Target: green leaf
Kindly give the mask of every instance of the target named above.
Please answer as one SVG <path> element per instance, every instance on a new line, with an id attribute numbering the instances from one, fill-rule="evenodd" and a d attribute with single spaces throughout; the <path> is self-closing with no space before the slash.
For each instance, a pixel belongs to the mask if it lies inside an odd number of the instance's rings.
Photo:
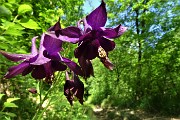
<path id="1" fill-rule="evenodd" d="M 8 116 L 5 116 L 5 120 L 10 120 L 12 119 Z"/>
<path id="2" fill-rule="evenodd" d="M 8 28 L 4 33 L 4 34 L 16 36 L 22 36 L 23 33 L 25 33 L 21 30 L 16 29 L 16 28 L 12 26 Z"/>
<path id="3" fill-rule="evenodd" d="M 0 17 L 7 17 L 11 16 L 11 11 L 7 8 L 3 6 L 0 6 Z"/>
<path id="4" fill-rule="evenodd" d="M 39 29 L 39 26 L 38 25 L 34 20 L 30 19 L 26 22 L 22 22 L 22 21 L 18 24 L 21 24 L 23 27 L 31 29 Z"/>
<path id="5" fill-rule="evenodd" d="M 18 14 L 21 15 L 27 12 L 32 12 L 32 7 L 30 5 L 26 4 L 23 4 L 19 6 L 18 10 Z"/>
<path id="6" fill-rule="evenodd" d="M 15 24 L 15 23 L 4 20 L 2 20 L 2 26 L 0 26 L 2 29 L 7 30 L 10 26 L 14 26 Z"/>
<path id="7" fill-rule="evenodd" d="M 8 22 L 4 22 L 2 28 L 6 30 L 3 34 L 11 35 L 18 36 L 22 36 L 23 32 L 24 33 L 23 29 L 24 29 L 21 25 L 10 22 L 6 21 Z"/>
<path id="8" fill-rule="evenodd" d="M 5 43 L 4 45 L 4 43 L 0 45 L 0 49 L 6 50 L 10 47 Z M 0 42 L 1 42 L 1 41 L 0 40 Z"/>
<path id="9" fill-rule="evenodd" d="M 4 106 L 5 108 L 10 107 L 10 108 L 13 107 L 18 107 L 16 104 L 7 102 L 4 102 Z"/>
<path id="10" fill-rule="evenodd" d="M 6 38 L 4 36 L 0 36 L 0 41 L 6 41 Z M 1 94 L 0 93 L 0 95 L 1 95 Z"/>
<path id="11" fill-rule="evenodd" d="M 4 114 L 11 117 L 16 117 L 17 115 L 13 113 L 7 112 L 4 113 Z"/>
<path id="12" fill-rule="evenodd" d="M 4 95 L 6 94 L 0 94 L 0 100 Z"/>
<path id="13" fill-rule="evenodd" d="M 16 117 L 17 115 L 13 113 L 7 112 L 0 112 L 1 117 L 3 115 L 4 115 L 12 117 Z"/>
<path id="14" fill-rule="evenodd" d="M 16 3 L 16 0 L 8 0 L 9 3 Z"/>
<path id="15" fill-rule="evenodd" d="M 19 98 L 9 98 L 8 97 L 7 102 L 11 103 L 11 102 L 21 99 Z"/>

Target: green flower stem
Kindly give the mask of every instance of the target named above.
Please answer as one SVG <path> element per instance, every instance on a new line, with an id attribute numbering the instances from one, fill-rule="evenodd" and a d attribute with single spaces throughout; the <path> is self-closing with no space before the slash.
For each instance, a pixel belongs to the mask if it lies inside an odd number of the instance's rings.
<path id="1" fill-rule="evenodd" d="M 42 106 L 45 101 L 48 97 L 48 96 L 54 89 L 54 87 L 55 89 L 58 84 L 58 77 L 59 79 L 62 74 L 62 71 L 61 74 L 59 71 L 57 77 L 57 78 L 54 79 L 53 81 L 54 81 L 50 88 L 46 93 L 43 99 L 42 98 L 42 89 L 43 91 L 42 86 L 43 82 L 42 79 L 39 83 L 39 94 L 40 102 L 37 108 L 37 112 L 36 113 L 32 119 L 33 120 L 40 120 L 41 119 L 43 114 L 46 110 L 50 104 L 51 100 L 51 97 L 50 100 L 45 108 L 41 111 Z"/>
<path id="2" fill-rule="evenodd" d="M 13 21 L 13 23 L 14 23 L 19 15 L 16 15 Z"/>
<path id="3" fill-rule="evenodd" d="M 0 112 L 3 112 L 5 108 L 4 105 L 2 109 Z"/>

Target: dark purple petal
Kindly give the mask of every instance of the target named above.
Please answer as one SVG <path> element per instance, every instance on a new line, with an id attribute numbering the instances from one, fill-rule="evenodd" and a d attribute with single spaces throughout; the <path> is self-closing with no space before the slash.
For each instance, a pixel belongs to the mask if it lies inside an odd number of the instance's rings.
<path id="1" fill-rule="evenodd" d="M 66 71 L 66 81 L 64 87 L 64 94 L 67 98 L 71 105 L 73 105 L 73 100 L 76 98 L 74 97 L 78 98 L 79 101 L 82 105 L 84 101 L 84 99 L 83 101 L 84 89 L 84 85 L 82 81 L 81 82 L 77 75 L 74 74 L 73 76 L 73 80 L 70 80 L 68 73 Z"/>
<path id="2" fill-rule="evenodd" d="M 62 48 L 62 41 L 61 41 L 50 36 L 46 34 L 45 34 L 44 38 L 43 45 L 48 53 L 49 54 L 55 53 L 59 52 Z"/>
<path id="3" fill-rule="evenodd" d="M 111 70 L 113 70 L 114 65 L 112 63 L 109 59 L 108 57 L 104 58 L 100 58 L 101 62 L 103 63 L 105 67 Z"/>
<path id="4" fill-rule="evenodd" d="M 0 53 L 8 59 L 15 62 L 22 60 L 26 60 L 30 59 L 30 58 L 35 56 L 36 54 L 37 56 L 37 50 L 35 42 L 37 37 L 37 36 L 32 39 L 32 43 L 31 54 L 13 54 L 5 52 L 0 50 Z"/>
<path id="5" fill-rule="evenodd" d="M 73 86 L 74 82 L 73 84 L 74 80 L 70 80 L 67 70 L 66 73 L 66 81 L 64 85 L 64 94 L 68 100 L 72 107 L 73 103 L 73 96 L 74 98 L 72 91 L 71 90 L 75 88 Z"/>
<path id="6" fill-rule="evenodd" d="M 64 36 L 68 36 L 70 38 L 78 38 L 82 35 L 81 31 L 82 30 L 77 27 L 69 26 L 71 27 L 68 27 L 64 29 L 61 30 L 61 35 Z"/>
<path id="7" fill-rule="evenodd" d="M 85 42 L 90 41 L 91 41 L 95 39 L 96 39 L 97 35 L 96 37 L 96 31 L 95 30 L 91 30 L 91 31 L 85 34 L 78 39 L 80 39 L 79 42 L 83 41 L 83 42 L 87 41 Z"/>
<path id="8" fill-rule="evenodd" d="M 32 65 L 30 65 L 25 69 L 24 70 L 22 73 L 22 76 L 24 76 L 28 74 L 33 70 L 34 66 Z"/>
<path id="9" fill-rule="evenodd" d="M 59 61 L 56 61 L 52 60 L 51 63 L 52 67 L 54 71 L 63 71 L 67 69 L 67 66 L 63 64 Z"/>
<path id="10" fill-rule="evenodd" d="M 82 81 L 81 82 L 78 76 L 74 74 L 74 78 L 72 79 L 74 79 L 74 83 L 75 87 L 77 90 L 75 91 L 74 89 L 75 93 L 74 91 L 75 94 L 74 95 L 78 98 L 80 103 L 83 104 L 84 100 L 83 101 L 84 91 L 84 85 Z"/>
<path id="11" fill-rule="evenodd" d="M 107 14 L 105 4 L 103 0 L 102 0 L 101 5 L 98 7 L 87 16 L 86 15 L 87 24 L 89 24 L 92 28 L 93 29 L 99 29 L 97 28 L 105 26 L 107 19 Z"/>
<path id="12" fill-rule="evenodd" d="M 27 56 L 29 55 L 17 54 L 13 54 L 2 51 L 0 51 L 0 53 L 8 59 L 15 62 L 22 60 L 26 59 L 25 58 L 24 56 L 28 57 Z"/>
<path id="13" fill-rule="evenodd" d="M 43 53 L 44 57 L 55 60 L 59 61 L 63 61 L 62 57 L 59 52 L 57 52 L 49 54 L 48 53 L 45 49 Z"/>
<path id="14" fill-rule="evenodd" d="M 61 30 L 60 19 L 60 17 L 58 21 L 54 26 L 53 26 L 48 29 L 48 31 L 55 31 L 56 38 L 57 36 L 58 38 L 61 31 L 59 30 Z"/>
<path id="15" fill-rule="evenodd" d="M 34 67 L 34 68 L 31 74 L 33 78 L 38 79 L 42 79 L 46 77 L 46 73 L 45 69 L 43 65 L 37 65 L 35 66 Z"/>
<path id="16" fill-rule="evenodd" d="M 113 29 L 114 28 L 101 28 L 102 31 L 103 29 L 103 36 L 107 38 L 113 39 L 114 38 L 120 37 L 127 29 L 128 28 L 121 25 L 118 25 L 117 27 Z"/>
<path id="17" fill-rule="evenodd" d="M 83 74 L 80 66 L 79 66 L 74 62 L 69 59 L 65 58 L 63 58 L 63 62 L 76 74 L 82 76 L 83 76 Z"/>
<path id="18" fill-rule="evenodd" d="M 76 43 L 79 42 L 79 38 L 72 38 L 67 36 L 59 35 L 59 37 L 55 37 L 57 36 L 53 33 L 49 33 L 48 35 L 50 35 L 52 37 L 60 40 L 66 42 Z"/>
<path id="19" fill-rule="evenodd" d="M 49 78 L 52 76 L 54 72 L 52 67 L 51 64 L 52 66 L 51 62 L 47 62 L 49 63 L 46 63 L 43 65 L 46 73 L 46 77 Z"/>
<path id="20" fill-rule="evenodd" d="M 98 51 L 98 48 L 100 45 L 98 40 L 93 40 L 92 42 L 87 45 L 85 50 L 83 54 L 84 57 L 90 60 L 94 59 L 97 55 Z"/>
<path id="21" fill-rule="evenodd" d="M 91 60 L 95 58 L 98 54 L 98 48 L 100 45 L 98 40 L 95 40 L 87 42 L 82 42 L 82 44 L 77 48 L 76 48 L 74 53 L 76 58 L 78 58 L 82 56 L 84 56 L 84 58 Z"/>
<path id="22" fill-rule="evenodd" d="M 22 63 L 16 66 L 13 66 L 9 68 L 7 74 L 6 72 L 5 78 L 7 78 L 8 79 L 13 77 L 17 75 L 22 73 L 29 65 L 29 63 L 27 62 L 22 62 Z"/>
<path id="23" fill-rule="evenodd" d="M 41 38 L 40 48 L 38 57 L 37 58 L 35 62 L 30 63 L 30 64 L 35 65 L 41 65 L 46 63 L 50 61 L 51 59 L 45 57 L 44 54 L 45 49 L 46 50 L 43 45 L 45 34 L 43 34 Z"/>
<path id="24" fill-rule="evenodd" d="M 90 75 L 94 76 L 94 72 L 92 64 L 90 60 L 86 59 L 82 56 L 83 57 L 78 58 L 78 61 L 82 69 L 83 73 L 85 79 L 90 77 Z"/>
<path id="25" fill-rule="evenodd" d="M 71 83 L 70 80 L 66 80 L 66 82 L 64 86 L 64 94 L 71 105 L 72 107 L 73 103 L 73 93 L 72 95 L 69 87 L 70 85 L 69 84 Z"/>
<path id="26" fill-rule="evenodd" d="M 115 48 L 115 42 L 110 40 L 103 37 L 99 39 L 100 46 L 106 51 L 106 52 L 111 51 Z"/>
<path id="27" fill-rule="evenodd" d="M 74 53 L 76 58 L 78 58 L 82 56 L 82 54 L 85 58 L 90 59 L 94 59 L 97 55 L 97 50 L 99 45 L 100 45 L 98 40 L 96 40 L 96 31 L 94 30 L 90 31 L 92 32 L 87 33 L 84 35 L 80 37 L 80 41 L 81 41 L 79 44 L 78 48 L 75 49 Z"/>

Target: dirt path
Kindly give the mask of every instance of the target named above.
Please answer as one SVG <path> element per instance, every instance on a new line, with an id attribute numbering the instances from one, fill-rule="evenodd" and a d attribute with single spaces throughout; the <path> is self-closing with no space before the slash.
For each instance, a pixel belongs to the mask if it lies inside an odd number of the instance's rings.
<path id="1" fill-rule="evenodd" d="M 155 115 L 149 114 L 143 111 L 139 110 L 134 110 L 128 109 L 120 110 L 117 108 L 108 108 L 104 109 L 98 106 L 95 106 L 93 110 L 95 115 L 97 118 L 97 120 L 180 120 L 180 115 L 179 118 L 170 117 L 166 117 Z"/>

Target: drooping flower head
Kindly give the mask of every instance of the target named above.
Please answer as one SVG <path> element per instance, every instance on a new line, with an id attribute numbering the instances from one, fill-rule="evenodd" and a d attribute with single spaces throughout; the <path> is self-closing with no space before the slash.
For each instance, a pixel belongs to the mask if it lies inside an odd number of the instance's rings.
<path id="1" fill-rule="evenodd" d="M 72 80 L 70 79 L 67 71 L 66 72 L 66 81 L 64 87 L 64 94 L 71 105 L 73 105 L 73 101 L 77 99 L 82 105 L 84 101 L 83 99 L 84 91 L 84 85 L 82 81 L 81 82 L 77 75 L 73 73 L 73 78 Z"/>
<path id="2" fill-rule="evenodd" d="M 7 53 L 3 51 L 0 51 L 0 53 L 6 57 L 8 59 L 16 62 L 21 60 L 23 62 L 16 66 L 14 66 L 9 68 L 7 73 L 5 76 L 6 79 L 11 78 L 19 74 L 22 74 L 23 76 L 28 74 L 31 72 L 32 77 L 36 79 L 41 79 L 45 78 L 47 79 L 51 79 L 51 77 L 54 73 L 56 71 L 62 71 L 66 70 L 67 66 L 78 75 L 82 75 L 82 72 L 80 67 L 74 62 L 67 58 L 62 57 L 59 52 L 62 48 L 62 41 L 61 41 L 58 39 L 54 38 L 47 34 L 43 34 L 41 37 L 41 39 L 39 51 L 37 50 L 35 42 L 37 37 L 34 37 L 32 40 L 32 45 L 31 54 L 25 55 L 27 54 L 13 54 Z"/>
<path id="3" fill-rule="evenodd" d="M 115 47 L 115 43 L 112 39 L 120 37 L 126 30 L 127 28 L 122 26 L 121 24 L 114 28 L 106 28 L 104 27 L 106 23 L 107 19 L 106 5 L 104 1 L 102 0 L 101 5 L 94 10 L 88 15 L 84 18 L 79 21 L 77 25 L 77 27 L 68 27 L 64 29 L 61 29 L 61 32 L 59 32 L 60 36 L 66 36 L 67 40 L 73 40 L 71 39 L 78 41 L 78 47 L 76 48 L 74 53 L 76 58 L 78 58 L 79 63 L 83 70 L 85 78 L 90 76 L 94 74 L 93 69 L 91 62 L 91 60 L 97 57 L 101 60 L 105 67 L 111 70 L 113 69 L 113 65 L 109 59 L 108 56 L 108 52 L 113 50 Z M 82 25 L 83 23 L 83 27 L 82 29 Z"/>
<path id="4" fill-rule="evenodd" d="M 108 52 L 113 50 L 115 47 L 115 42 L 110 39 L 116 38 L 120 36 L 125 32 L 127 28 L 120 25 L 119 25 L 115 28 L 106 28 L 104 27 L 106 23 L 107 19 L 107 14 L 106 9 L 105 2 L 102 0 L 101 5 L 98 7 L 83 19 L 78 22 L 78 27 L 81 29 L 80 23 L 83 23 L 84 27 L 84 32 L 83 30 L 84 35 L 80 38 L 82 42 L 80 43 L 78 47 L 75 51 L 75 57 L 82 59 L 81 55 L 82 56 L 86 59 L 91 60 L 95 58 L 95 57 L 99 57 L 101 61 L 105 66 L 106 67 L 111 70 L 113 69 L 113 65 L 112 64 L 108 58 Z"/>

